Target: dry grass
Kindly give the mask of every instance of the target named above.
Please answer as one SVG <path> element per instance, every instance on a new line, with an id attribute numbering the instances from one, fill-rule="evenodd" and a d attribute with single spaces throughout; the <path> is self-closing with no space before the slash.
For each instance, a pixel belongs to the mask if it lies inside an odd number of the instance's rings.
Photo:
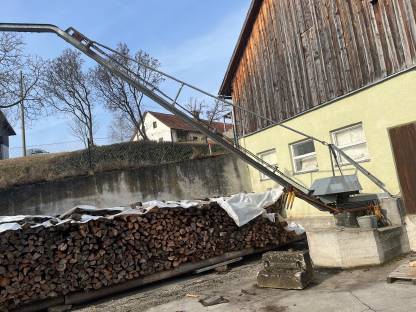
<path id="1" fill-rule="evenodd" d="M 19 185 L 38 183 L 59 180 L 64 178 L 91 174 L 98 172 L 140 167 L 174 162 L 197 158 L 204 157 L 208 154 L 208 149 L 206 145 L 186 144 L 158 143 L 153 142 L 131 142 L 98 147 L 94 147 L 91 151 L 91 159 L 92 167 L 90 167 L 90 161 L 89 154 L 87 150 L 78 151 L 67 153 L 37 155 L 0 161 L 0 188 L 8 188 Z"/>
<path id="2" fill-rule="evenodd" d="M 24 157 L 0 161 L 0 188 L 7 188 L 13 186 L 55 180 L 71 176 L 75 176 L 88 174 L 88 171 L 81 167 L 77 166 L 71 170 L 68 166 L 64 165 L 69 159 L 73 158 L 73 153 L 60 153 L 56 154 L 36 155 L 28 157 Z M 64 171 L 62 167 L 65 167 Z"/>

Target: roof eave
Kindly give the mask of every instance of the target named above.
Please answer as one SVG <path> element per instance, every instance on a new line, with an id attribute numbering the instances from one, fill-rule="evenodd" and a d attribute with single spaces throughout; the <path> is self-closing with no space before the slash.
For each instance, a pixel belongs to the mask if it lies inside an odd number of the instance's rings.
<path id="1" fill-rule="evenodd" d="M 16 133 L 13 128 L 8 121 L 5 115 L 0 111 L 0 122 L 3 121 L 5 125 L 4 129 L 7 131 L 7 135 L 9 136 L 13 136 L 17 134 Z"/>
<path id="2" fill-rule="evenodd" d="M 246 45 L 252 31 L 254 23 L 260 10 L 263 0 L 252 0 L 250 7 L 241 31 L 235 48 L 228 66 L 222 83 L 219 91 L 219 95 L 227 97 L 230 97 L 232 92 L 232 81 L 234 77 L 236 71 L 238 67 Z"/>
<path id="3" fill-rule="evenodd" d="M 9 130 L 8 135 L 11 136 L 15 136 L 16 134 L 16 133 L 10 124 L 8 122 L 8 132 Z"/>

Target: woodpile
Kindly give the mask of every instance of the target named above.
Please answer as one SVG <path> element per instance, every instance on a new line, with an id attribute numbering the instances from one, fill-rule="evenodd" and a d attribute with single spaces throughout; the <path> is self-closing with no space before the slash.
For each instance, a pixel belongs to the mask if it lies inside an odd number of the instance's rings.
<path id="1" fill-rule="evenodd" d="M 11 230 L 0 233 L 0 310 L 9 310 L 30 302 L 62 296 L 72 292 L 94 290 L 176 268 L 182 264 L 195 262 L 221 255 L 227 252 L 282 244 L 294 237 L 293 233 L 285 231 L 282 225 L 261 217 L 256 218 L 240 229 L 218 204 L 210 203 L 201 206 L 187 209 L 179 208 L 155 208 L 144 214 L 122 214 L 110 217 L 102 217 L 82 223 L 82 218 L 76 214 L 71 215 L 69 219 L 52 226 L 36 226 L 27 222 L 20 230 Z"/>

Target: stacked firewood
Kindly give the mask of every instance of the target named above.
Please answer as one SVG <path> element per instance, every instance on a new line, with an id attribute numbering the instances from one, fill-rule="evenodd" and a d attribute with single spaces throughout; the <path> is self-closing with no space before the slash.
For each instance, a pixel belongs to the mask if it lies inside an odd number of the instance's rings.
<path id="1" fill-rule="evenodd" d="M 287 242 L 294 234 L 284 230 L 282 224 L 272 222 L 260 216 L 243 227 L 238 228 L 224 210 L 213 202 L 199 207 L 186 209 L 180 208 L 155 208 L 145 214 L 123 214 L 108 218 L 101 218 L 84 223 L 69 219 L 54 226 L 44 227 L 23 226 L 22 229 L 0 233 L 0 309 L 11 309 L 33 301 L 65 295 L 72 292 L 94 290 L 179 267 L 181 264 L 195 262 L 221 255 L 226 252 L 277 245 Z"/>

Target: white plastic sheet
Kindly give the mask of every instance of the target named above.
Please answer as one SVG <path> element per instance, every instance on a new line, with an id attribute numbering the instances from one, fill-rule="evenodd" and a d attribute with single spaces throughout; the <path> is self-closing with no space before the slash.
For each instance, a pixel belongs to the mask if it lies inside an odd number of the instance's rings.
<path id="1" fill-rule="evenodd" d="M 285 226 L 285 230 L 291 232 L 295 231 L 294 232 L 298 235 L 301 235 L 305 233 L 306 232 L 304 228 L 300 225 L 296 223 L 292 222 L 291 223 L 290 222 L 286 228 Z"/>
<path id="2" fill-rule="evenodd" d="M 22 226 L 17 223 L 3 223 L 5 224 L 0 224 L 0 233 L 11 230 L 15 231 L 16 230 L 20 230 Z"/>
<path id="3" fill-rule="evenodd" d="M 102 218 L 111 219 L 121 215 L 145 214 L 155 207 L 162 208 L 179 208 L 188 209 L 192 207 L 199 207 L 210 202 L 216 202 L 233 219 L 237 226 L 241 227 L 256 218 L 262 215 L 274 223 L 277 215 L 266 212 L 265 208 L 273 204 L 280 198 L 283 193 L 283 187 L 279 187 L 263 193 L 241 193 L 229 197 L 213 198 L 208 201 L 194 200 L 170 201 L 159 201 L 155 200 L 146 202 L 139 206 L 135 207 L 117 207 L 100 209 L 93 206 L 81 205 L 71 209 L 57 218 L 41 216 L 23 216 L 0 217 L 0 232 L 11 230 L 18 230 L 22 228 L 18 222 L 22 223 L 27 218 L 33 219 L 34 217 L 38 217 L 44 220 L 40 223 L 31 226 L 32 228 L 39 227 L 48 227 L 57 225 L 68 222 L 75 223 L 84 223 Z M 78 220 L 71 220 L 70 217 L 75 213 L 81 216 Z"/>
<path id="4" fill-rule="evenodd" d="M 263 214 L 266 214 L 265 208 L 273 204 L 282 196 L 284 188 L 282 187 L 269 190 L 263 193 L 242 193 L 234 195 L 230 197 L 224 197 L 212 199 L 220 205 L 234 221 L 239 227 L 240 227 L 248 223 L 252 220 Z"/>
<path id="5" fill-rule="evenodd" d="M 16 216 L 0 216 L 0 223 L 9 223 L 23 221 L 27 216 L 22 215 L 18 215 Z"/>
<path id="6" fill-rule="evenodd" d="M 76 212 L 80 212 L 81 213 L 86 214 L 90 213 L 93 216 L 95 212 L 99 212 L 103 213 L 107 211 L 115 214 L 123 211 L 127 209 L 128 208 L 123 207 L 103 208 L 96 208 L 95 206 L 85 205 L 79 205 L 69 210 L 60 216 L 61 219 L 64 219 Z"/>
<path id="7" fill-rule="evenodd" d="M 275 218 L 274 214 L 267 214 L 265 208 L 275 203 L 280 198 L 283 193 L 284 187 L 280 187 L 278 188 L 272 189 L 262 193 L 241 193 L 228 197 L 213 198 L 209 200 L 219 204 L 235 222 L 237 226 L 241 227 L 261 215 L 263 215 L 274 222 Z M 192 207 L 196 207 L 203 203 L 202 201 L 191 201 L 187 200 L 179 201 L 167 201 L 165 202 L 155 200 L 143 203 L 142 207 L 147 211 L 155 207 L 162 208 L 183 208 L 187 209 Z"/>
<path id="8" fill-rule="evenodd" d="M 186 209 L 200 205 L 201 201 L 184 200 L 180 201 L 163 201 L 154 200 L 143 203 L 142 206 L 144 209 L 149 210 L 156 207 L 161 208 L 184 208 Z"/>

